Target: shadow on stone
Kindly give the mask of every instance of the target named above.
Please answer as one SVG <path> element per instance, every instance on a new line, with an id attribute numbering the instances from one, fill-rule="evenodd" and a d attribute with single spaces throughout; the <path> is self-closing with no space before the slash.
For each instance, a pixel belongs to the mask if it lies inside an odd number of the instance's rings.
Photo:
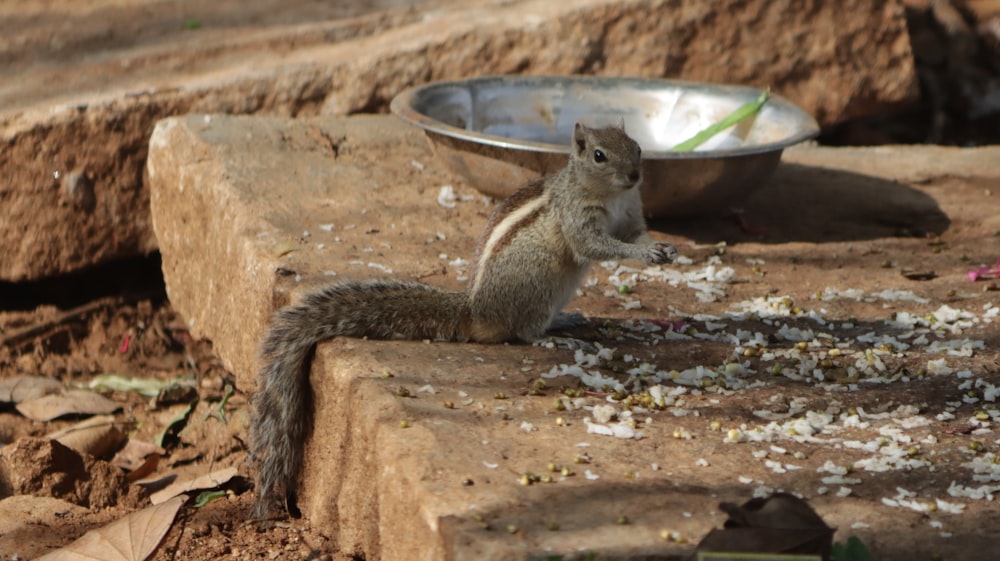
<path id="1" fill-rule="evenodd" d="M 448 549 L 445 559 L 554 559 L 579 560 L 585 559 L 643 561 L 678 561 L 689 558 L 693 544 L 672 542 L 658 537 L 661 528 L 680 530 L 687 540 L 698 541 L 701 532 L 682 513 L 702 506 L 706 510 L 715 509 L 719 495 L 728 498 L 741 496 L 746 492 L 726 483 L 714 489 L 659 480 L 635 484 L 616 482 L 577 482 L 584 478 L 582 468 L 565 482 L 550 484 L 540 483 L 535 500 L 494 506 L 482 505 L 470 516 L 448 516 L 439 521 L 440 532 Z M 565 490 L 566 486 L 576 486 L 576 492 Z"/>
<path id="2" fill-rule="evenodd" d="M 769 244 L 793 242 L 828 242 L 869 240 L 890 237 L 919 237 L 942 234 L 952 222 L 932 196 L 909 185 L 848 171 L 786 163 L 780 165 L 771 179 L 743 205 L 743 219 L 752 228 L 761 229 L 760 234 L 743 231 L 734 216 L 718 216 L 652 221 L 650 225 L 653 229 L 690 237 L 700 243 L 752 241 Z"/>

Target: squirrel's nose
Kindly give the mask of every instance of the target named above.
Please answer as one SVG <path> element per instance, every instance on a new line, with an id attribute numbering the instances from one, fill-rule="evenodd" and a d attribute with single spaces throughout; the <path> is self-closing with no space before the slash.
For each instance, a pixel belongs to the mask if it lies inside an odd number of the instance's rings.
<path id="1" fill-rule="evenodd" d="M 636 183 L 640 180 L 641 176 L 640 172 L 637 168 L 636 170 L 632 170 L 628 175 L 629 182 Z"/>

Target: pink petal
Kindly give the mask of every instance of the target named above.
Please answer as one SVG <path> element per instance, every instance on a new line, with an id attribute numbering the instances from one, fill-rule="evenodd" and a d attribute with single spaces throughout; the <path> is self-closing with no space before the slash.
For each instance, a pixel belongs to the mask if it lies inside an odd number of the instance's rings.
<path id="1" fill-rule="evenodd" d="M 975 282 L 985 276 L 1000 276 L 1000 260 L 999 258 L 995 265 L 991 267 L 983 266 L 975 270 L 968 271 L 967 276 L 971 282 Z"/>

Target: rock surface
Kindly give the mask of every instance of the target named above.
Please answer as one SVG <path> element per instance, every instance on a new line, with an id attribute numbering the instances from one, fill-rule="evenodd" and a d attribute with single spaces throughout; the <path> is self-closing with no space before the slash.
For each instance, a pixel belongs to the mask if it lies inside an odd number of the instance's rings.
<path id="1" fill-rule="evenodd" d="M 752 494 L 779 488 L 804 495 L 842 540 L 859 534 L 878 559 L 904 561 L 929 552 L 947 558 L 990 546 L 1000 513 L 991 502 L 949 494 L 953 485 L 978 488 L 968 463 L 975 456 L 992 466 L 993 451 L 971 456 L 969 426 L 977 411 L 996 412 L 997 299 L 966 279 L 964 271 L 997 258 L 992 236 L 1000 227 L 995 187 L 997 149 L 904 148 L 846 149 L 803 147 L 787 152 L 784 165 L 746 204 L 744 219 L 768 230 L 749 234 L 723 216 L 654 224 L 654 237 L 675 242 L 693 263 L 667 268 L 694 275 L 674 285 L 597 267 L 571 307 L 592 319 L 570 335 L 618 350 L 594 365 L 568 351 L 536 346 L 493 346 L 341 339 L 319 345 L 312 371 L 316 428 L 308 445 L 301 505 L 309 523 L 335 539 L 340 553 L 372 559 L 504 559 L 556 554 L 577 558 L 596 550 L 600 559 L 682 558 L 709 529 L 721 526 L 720 500 L 741 503 Z M 189 320 L 194 336 L 208 336 L 243 390 L 254 388 L 255 348 L 270 312 L 305 291 L 334 280 L 389 274 L 458 289 L 477 234 L 491 208 L 465 185 L 453 184 L 468 200 L 439 205 L 439 188 L 453 182 L 441 172 L 420 133 L 390 117 L 275 119 L 195 115 L 161 121 L 152 136 L 148 168 L 152 209 L 170 300 Z M 605 395 L 644 363 L 666 372 L 664 410 L 634 408 L 631 414 Z M 906 312 L 919 319 L 940 313 L 940 325 L 923 336 L 935 341 L 970 338 L 968 354 L 935 352 L 893 326 Z M 689 323 L 707 337 L 659 337 L 661 320 Z M 599 371 L 610 388 L 558 370 L 582 362 L 583 372 Z M 754 331 L 780 359 L 746 352 Z M 906 352 L 879 342 L 883 334 L 914 345 Z M 781 322 L 808 331 L 800 350 L 794 330 L 776 330 Z M 641 433 L 642 439 L 605 437 L 604 430 Z M 733 311 L 756 301 L 758 311 L 748 317 Z M 737 271 L 727 282 L 715 277 L 727 267 Z M 844 341 L 836 356 L 824 340 Z M 829 296 L 828 287 L 861 295 Z M 889 367 L 880 377 L 871 356 Z M 687 543 L 662 539 L 676 531 Z"/>
<path id="2" fill-rule="evenodd" d="M 834 6 L 752 2 L 722 12 L 699 0 L 591 0 L 569 4 L 537 0 L 456 2 L 443 0 L 416 3 L 410 8 L 371 13 L 346 8 L 340 19 L 323 20 L 307 1 L 271 14 L 265 1 L 233 5 L 245 20 L 227 21 L 223 7 L 184 2 L 189 20 L 177 21 L 176 11 L 164 15 L 154 3 L 116 12 L 113 8 L 88 11 L 57 4 L 51 11 L 11 6 L 8 52 L 11 63 L 0 75 L 10 78 L 0 90 L 0 128 L 5 146 L 0 155 L 5 220 L 0 225 L 0 279 L 16 281 L 72 272 L 97 263 L 144 254 L 157 248 L 148 220 L 148 188 L 142 177 L 149 133 L 158 118 L 192 112 L 258 113 L 292 116 L 382 111 L 401 88 L 432 80 L 501 73 L 633 75 L 766 85 L 804 106 L 826 125 L 914 99 L 916 84 L 902 9 L 896 2 L 856 0 Z M 59 29 L 49 48 L 30 32 L 33 22 L 66 16 L 60 10 L 72 12 L 74 26 Z M 206 27 L 182 36 L 175 31 L 200 16 Z M 118 27 L 137 30 L 138 45 L 115 34 Z M 254 18 L 277 22 L 259 29 Z"/>

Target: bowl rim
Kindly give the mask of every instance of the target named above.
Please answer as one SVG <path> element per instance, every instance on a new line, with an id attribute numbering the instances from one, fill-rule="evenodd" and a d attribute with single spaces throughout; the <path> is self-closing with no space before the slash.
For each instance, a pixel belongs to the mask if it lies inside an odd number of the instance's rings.
<path id="1" fill-rule="evenodd" d="M 632 84 L 673 86 L 686 89 L 737 94 L 751 99 L 760 94 L 761 89 L 748 86 L 656 78 L 567 75 L 492 75 L 465 79 L 436 81 L 408 88 L 397 94 L 390 103 L 390 111 L 398 117 L 427 131 L 449 137 L 500 148 L 536 152 L 566 154 L 570 147 L 558 144 L 525 140 L 513 140 L 509 138 L 455 127 L 421 113 L 413 107 L 413 101 L 420 95 L 430 90 L 448 88 L 465 87 L 474 84 L 502 81 L 509 84 L 528 85 L 544 82 L 550 85 L 564 84 L 568 87 L 576 84 L 611 85 Z M 793 145 L 816 137 L 820 131 L 819 126 L 814 117 L 789 100 L 772 92 L 767 103 L 779 106 L 783 111 L 792 113 L 802 123 L 802 130 L 780 141 L 721 150 L 681 152 L 674 152 L 667 150 L 644 150 L 644 159 L 701 159 L 745 156 L 781 150 Z"/>

